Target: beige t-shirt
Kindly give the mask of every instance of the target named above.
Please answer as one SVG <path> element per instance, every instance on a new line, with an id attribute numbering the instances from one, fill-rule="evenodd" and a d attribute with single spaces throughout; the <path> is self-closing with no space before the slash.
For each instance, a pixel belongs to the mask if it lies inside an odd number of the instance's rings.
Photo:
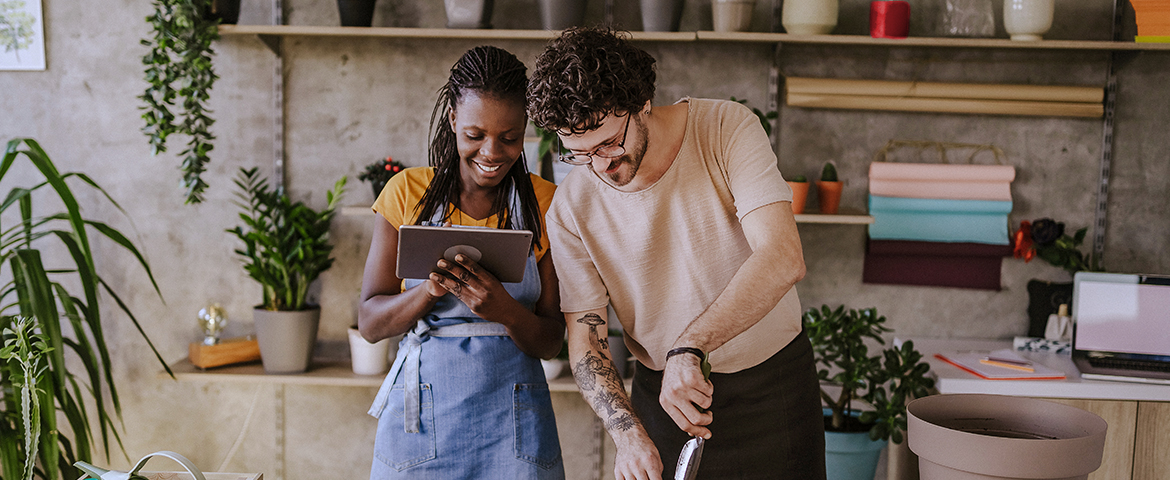
<path id="1" fill-rule="evenodd" d="M 688 103 L 688 118 L 682 146 L 672 165 L 654 185 L 637 192 L 621 192 L 609 186 L 587 166 L 574 168 L 558 188 L 546 218 L 554 262 L 559 277 L 562 312 L 573 313 L 605 308 L 610 303 L 626 333 L 626 343 L 638 360 L 654 370 L 664 369 L 666 352 L 688 324 L 712 304 L 751 253 L 739 220 L 758 207 L 793 199 L 791 192 L 780 174 L 774 153 L 756 115 L 736 102 L 700 99 L 682 99 Z M 801 331 L 799 301 L 794 287 L 761 321 L 709 354 L 713 372 L 734 373 L 763 362 L 789 343 Z"/>

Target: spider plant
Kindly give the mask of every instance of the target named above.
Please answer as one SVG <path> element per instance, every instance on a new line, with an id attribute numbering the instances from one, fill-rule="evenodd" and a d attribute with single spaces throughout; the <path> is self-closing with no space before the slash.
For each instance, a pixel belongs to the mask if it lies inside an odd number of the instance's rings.
<path id="1" fill-rule="evenodd" d="M 0 214 L 14 207 L 20 223 L 0 226 L 0 269 L 7 267 L 10 272 L 0 272 L 6 281 L 0 288 L 0 328 L 15 329 L 17 316 L 36 319 L 47 351 L 45 368 L 34 380 L 26 379 L 20 362 L 13 358 L 0 361 L 0 473 L 5 480 L 23 478 L 26 455 L 33 453 L 34 473 L 42 479 L 53 480 L 72 474 L 72 464 L 78 461 L 91 461 L 95 440 L 92 428 L 96 424 L 107 462 L 111 437 L 122 447 L 114 419 L 121 421 L 121 406 L 111 370 L 111 360 L 102 327 L 99 288 L 130 319 L 163 367 L 170 371 L 132 313 L 115 291 L 97 274 L 89 236 L 94 231 L 130 252 L 144 269 L 156 293 L 162 297 L 146 259 L 122 233 L 102 222 L 82 218 L 78 201 L 66 181 L 79 181 L 103 194 L 119 211 L 125 212 L 103 189 L 83 173 L 59 172 L 44 150 L 33 139 L 19 138 L 8 142 L 0 169 L 0 183 L 13 180 L 7 174 L 19 158 L 24 157 L 45 179 L 32 187 L 12 186 L 0 204 Z M 18 382 L 31 381 L 41 392 L 38 404 L 40 421 L 38 449 L 26 446 L 23 418 L 26 413 L 20 398 Z M 63 212 L 34 216 L 34 200 L 47 198 L 49 205 L 63 205 Z M 66 363 L 66 351 L 78 361 L 72 369 Z M 53 253 L 42 256 L 42 248 Z M 58 426 L 59 417 L 67 424 Z"/>

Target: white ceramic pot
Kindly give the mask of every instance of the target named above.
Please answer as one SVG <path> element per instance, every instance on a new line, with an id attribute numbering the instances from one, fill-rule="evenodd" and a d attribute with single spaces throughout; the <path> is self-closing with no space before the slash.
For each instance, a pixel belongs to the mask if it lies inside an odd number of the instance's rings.
<path id="1" fill-rule="evenodd" d="M 837 24 L 838 18 L 838 0 L 784 0 L 781 22 L 788 34 L 807 35 L 830 34 Z"/>
<path id="2" fill-rule="evenodd" d="M 389 338 L 372 343 L 365 340 L 358 329 L 350 327 L 348 331 L 352 368 L 354 373 L 360 375 L 379 375 L 385 373 L 389 366 L 389 354 L 391 342 Z"/>
<path id="3" fill-rule="evenodd" d="M 729 32 L 746 31 L 750 30 L 752 14 L 755 6 L 755 0 L 712 0 L 712 8 L 713 30 L 719 32 Z"/>
<path id="4" fill-rule="evenodd" d="M 1089 474 L 1099 468 L 1103 454 L 1107 423 L 1097 415 L 1071 406 L 1035 399 L 1001 395 L 952 394 L 927 396 L 908 403 L 908 441 L 910 449 L 919 456 L 920 477 L 924 480 L 958 479 L 1054 479 L 1069 480 L 1086 479 Z"/>
<path id="5" fill-rule="evenodd" d="M 1012 40 L 1025 41 L 1039 41 L 1046 32 L 1051 28 L 1054 12 L 1054 0 L 1004 0 L 1004 25 L 1006 32 L 1010 35 Z"/>
<path id="6" fill-rule="evenodd" d="M 559 377 L 564 371 L 567 364 L 567 361 L 560 359 L 543 360 L 542 358 L 541 362 L 546 381 L 551 381 Z"/>

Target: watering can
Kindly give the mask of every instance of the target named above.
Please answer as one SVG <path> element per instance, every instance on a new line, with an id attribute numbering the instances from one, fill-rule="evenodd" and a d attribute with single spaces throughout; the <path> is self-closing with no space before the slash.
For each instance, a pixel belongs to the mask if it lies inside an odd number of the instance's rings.
<path id="1" fill-rule="evenodd" d="M 73 465 L 86 473 L 77 480 L 91 479 L 104 480 L 146 480 L 146 477 L 137 474 L 149 459 L 156 456 L 161 456 L 169 458 L 179 463 L 197 480 L 206 480 L 201 471 L 187 458 L 177 453 L 169 451 L 159 451 L 145 456 L 137 462 L 131 472 L 120 472 L 103 469 L 87 463 L 79 461 Z"/>

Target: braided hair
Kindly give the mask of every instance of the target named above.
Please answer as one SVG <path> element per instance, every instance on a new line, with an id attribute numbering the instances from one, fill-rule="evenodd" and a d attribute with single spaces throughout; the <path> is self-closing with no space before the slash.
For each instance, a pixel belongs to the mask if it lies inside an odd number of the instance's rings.
<path id="1" fill-rule="evenodd" d="M 431 117 L 429 165 L 435 169 L 435 176 L 415 208 L 417 213 L 416 224 L 428 222 L 437 212 L 443 212 L 443 221 L 448 222 L 453 212 L 446 209 L 449 203 L 460 209 L 461 178 L 459 172 L 461 162 L 457 148 L 456 138 L 448 119 L 449 115 L 462 100 L 469 90 L 507 100 L 512 100 L 524 106 L 527 85 L 526 66 L 511 53 L 493 46 L 478 46 L 468 51 L 452 66 L 450 76 L 446 84 L 438 90 L 438 98 Z M 533 246 L 539 245 L 541 234 L 541 215 L 523 152 L 499 185 L 493 204 L 493 210 L 498 216 L 497 228 L 512 229 L 512 216 L 518 215 L 522 228 L 533 232 Z M 520 197 L 520 212 L 509 211 L 511 186 Z"/>

